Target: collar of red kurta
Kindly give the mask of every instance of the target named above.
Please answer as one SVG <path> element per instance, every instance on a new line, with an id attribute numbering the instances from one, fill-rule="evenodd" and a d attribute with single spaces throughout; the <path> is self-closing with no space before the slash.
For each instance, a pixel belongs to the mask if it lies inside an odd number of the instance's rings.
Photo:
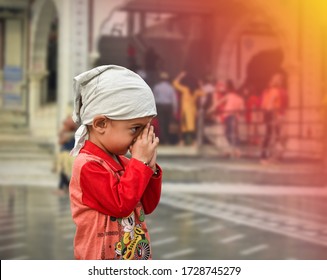
<path id="1" fill-rule="evenodd" d="M 108 162 L 113 169 L 113 171 L 119 171 L 124 170 L 123 165 L 118 163 L 108 154 L 96 145 L 88 140 L 86 140 L 85 143 L 84 147 L 81 149 L 80 153 L 85 153 L 94 155 Z M 121 163 L 124 161 L 119 157 L 121 156 L 116 156 Z"/>

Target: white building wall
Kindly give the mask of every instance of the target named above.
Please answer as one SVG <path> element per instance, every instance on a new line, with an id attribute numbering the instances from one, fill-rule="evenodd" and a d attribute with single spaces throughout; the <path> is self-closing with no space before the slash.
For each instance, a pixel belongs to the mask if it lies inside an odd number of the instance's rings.
<path id="1" fill-rule="evenodd" d="M 15 66 L 19 66 L 19 68 L 22 64 L 23 47 L 22 43 L 23 35 L 22 37 L 23 29 L 22 20 L 18 19 L 8 19 L 6 20 L 5 29 L 5 55 L 6 65 Z"/>

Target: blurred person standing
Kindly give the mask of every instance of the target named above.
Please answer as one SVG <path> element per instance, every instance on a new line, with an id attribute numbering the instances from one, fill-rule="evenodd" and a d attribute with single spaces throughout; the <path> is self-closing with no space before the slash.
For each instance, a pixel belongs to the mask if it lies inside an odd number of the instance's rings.
<path id="1" fill-rule="evenodd" d="M 289 98 L 287 88 L 285 75 L 281 72 L 277 72 L 273 77 L 274 83 L 279 92 L 280 104 L 279 109 L 277 113 L 276 128 L 276 134 L 272 160 L 276 162 L 282 158 L 283 154 L 286 149 L 287 141 L 287 128 L 285 124 L 287 116 L 287 112 L 289 107 Z"/>
<path id="2" fill-rule="evenodd" d="M 208 107 L 205 112 L 205 123 L 204 134 L 206 139 L 213 144 L 220 151 L 224 153 L 230 149 L 228 142 L 225 135 L 223 124 L 223 114 L 224 104 L 222 104 L 215 106 L 224 96 L 226 93 L 226 82 L 223 80 L 218 80 L 214 87 L 214 92 L 212 95 L 212 97 L 208 103 Z"/>
<path id="3" fill-rule="evenodd" d="M 153 91 L 156 104 L 157 108 L 159 124 L 160 138 L 160 144 L 166 145 L 167 144 L 171 144 L 170 133 L 170 127 L 172 123 L 174 115 L 176 116 L 178 108 L 178 103 L 175 90 L 169 81 L 169 76 L 167 72 L 161 72 L 159 75 L 160 81 L 154 85 Z"/>
<path id="4" fill-rule="evenodd" d="M 204 95 L 198 82 L 195 78 L 184 71 L 181 71 L 173 81 L 173 85 L 179 92 L 181 96 L 181 128 L 182 138 L 180 141 L 180 146 L 189 145 L 197 146 L 196 137 L 196 128 L 197 106 L 197 101 L 199 97 Z"/>
<path id="5" fill-rule="evenodd" d="M 242 96 L 244 100 L 245 106 L 245 115 L 246 131 L 247 137 L 246 135 L 247 143 L 248 144 L 257 145 L 260 143 L 259 128 L 260 123 L 261 125 L 262 119 L 262 115 L 260 109 L 260 102 L 261 104 L 260 98 L 254 91 L 252 86 L 250 85 L 245 85 L 241 90 Z"/>
<path id="6" fill-rule="evenodd" d="M 207 138 L 205 131 L 207 126 L 212 124 L 212 119 L 208 118 L 206 113 L 213 101 L 215 90 L 213 79 L 211 76 L 207 76 L 206 78 L 205 76 L 204 82 L 201 82 L 203 95 L 199 97 L 197 106 L 198 108 L 198 124 L 197 122 L 198 128 L 198 143 L 207 143 L 211 141 Z"/>
<path id="7" fill-rule="evenodd" d="M 215 118 L 218 116 L 218 119 L 220 123 L 223 123 L 224 121 L 224 113 L 223 115 L 224 107 L 224 103 L 220 101 L 223 99 L 227 92 L 226 93 L 227 89 L 226 81 L 220 80 L 216 83 L 215 90 L 215 92 L 211 103 L 207 113 L 208 115 L 212 115 L 213 114 Z M 216 107 L 215 105 L 216 103 L 217 105 Z"/>
<path id="8" fill-rule="evenodd" d="M 215 98 L 214 93 L 215 95 L 215 87 L 214 82 L 211 76 L 209 76 L 205 78 L 203 84 L 202 82 L 202 86 L 203 96 L 200 96 L 199 101 L 198 108 L 203 112 L 203 116 L 204 124 L 205 126 L 208 120 L 210 124 L 210 120 L 207 119 L 208 114 L 204 114 L 210 108 L 214 98 Z"/>
<path id="9" fill-rule="evenodd" d="M 226 91 L 225 95 L 221 98 L 215 101 L 212 106 L 208 112 L 209 114 L 214 111 L 215 111 L 217 107 L 223 105 L 222 116 L 223 121 L 225 130 L 224 131 L 229 144 L 229 149 L 228 147 L 227 153 L 230 157 L 237 158 L 241 156 L 241 153 L 239 149 L 238 128 L 238 120 L 239 116 L 244 110 L 244 101 L 240 95 L 237 92 L 232 81 L 227 79 L 226 86 Z"/>
<path id="10" fill-rule="evenodd" d="M 273 76 L 270 80 L 267 88 L 263 91 L 262 96 L 261 108 L 263 112 L 263 121 L 265 128 L 265 132 L 262 144 L 261 156 L 261 164 L 269 164 L 273 156 L 273 148 L 274 142 L 279 132 L 278 129 L 280 113 L 281 105 L 281 98 L 280 85 L 277 79 Z"/>

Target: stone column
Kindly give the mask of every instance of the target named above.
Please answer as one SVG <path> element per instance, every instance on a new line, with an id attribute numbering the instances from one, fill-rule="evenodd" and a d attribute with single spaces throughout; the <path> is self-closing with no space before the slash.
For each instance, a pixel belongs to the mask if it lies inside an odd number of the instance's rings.
<path id="1" fill-rule="evenodd" d="M 30 94 L 29 93 L 28 106 L 28 122 L 30 131 L 33 131 L 35 122 L 35 114 L 38 109 L 40 105 L 40 98 L 43 87 L 43 82 L 46 77 L 47 77 L 48 73 L 49 72 L 43 71 L 39 71 L 37 72 L 33 72 L 29 74 L 29 84 L 28 82 L 29 87 L 28 91 Z"/>
<path id="2" fill-rule="evenodd" d="M 73 96 L 73 77 L 87 70 L 89 57 L 88 50 L 88 4 L 87 0 L 81 0 L 71 1 L 61 0 L 58 6 L 59 8 L 58 15 L 59 13 L 59 34 L 58 77 L 58 114 L 57 118 L 58 124 L 58 130 L 61 125 L 62 121 L 66 118 L 67 114 L 72 112 L 68 109 L 71 104 L 72 106 Z"/>
<path id="3" fill-rule="evenodd" d="M 57 123 L 58 130 L 60 126 L 67 114 L 67 108 L 68 104 L 72 91 L 72 80 L 73 50 L 74 47 L 72 39 L 72 24 L 73 26 L 72 13 L 73 1 L 66 1 L 62 0 L 58 5 L 59 24 L 58 57 L 58 95 L 57 104 L 58 108 Z"/>

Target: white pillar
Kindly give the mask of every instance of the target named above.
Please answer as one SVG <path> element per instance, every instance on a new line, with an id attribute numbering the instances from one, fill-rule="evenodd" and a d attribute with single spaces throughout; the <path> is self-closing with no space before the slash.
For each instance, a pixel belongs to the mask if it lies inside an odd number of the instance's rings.
<path id="1" fill-rule="evenodd" d="M 29 95 L 28 106 L 28 120 L 30 131 L 34 132 L 35 126 L 35 114 L 40 105 L 40 99 L 41 93 L 43 89 L 43 82 L 46 77 L 49 74 L 45 71 L 38 71 L 40 72 L 36 72 L 30 73 L 29 78 L 29 88 L 28 92 L 32 93 L 34 93 Z"/>
<path id="2" fill-rule="evenodd" d="M 58 108 L 57 123 L 58 130 L 63 120 L 67 114 L 67 108 L 69 100 L 72 90 L 72 81 L 73 47 L 74 49 L 72 38 L 72 13 L 73 1 L 61 0 L 63 1 L 58 1 L 59 29 L 59 38 L 58 42 L 59 46 L 58 51 L 58 97 L 57 104 Z"/>
<path id="3" fill-rule="evenodd" d="M 63 0 L 57 0 L 57 4 L 59 17 L 59 38 L 58 73 L 58 129 L 69 112 L 68 109 L 73 100 L 73 77 L 87 70 L 89 57 L 88 52 L 88 0 L 73 0 L 69 1 Z"/>

